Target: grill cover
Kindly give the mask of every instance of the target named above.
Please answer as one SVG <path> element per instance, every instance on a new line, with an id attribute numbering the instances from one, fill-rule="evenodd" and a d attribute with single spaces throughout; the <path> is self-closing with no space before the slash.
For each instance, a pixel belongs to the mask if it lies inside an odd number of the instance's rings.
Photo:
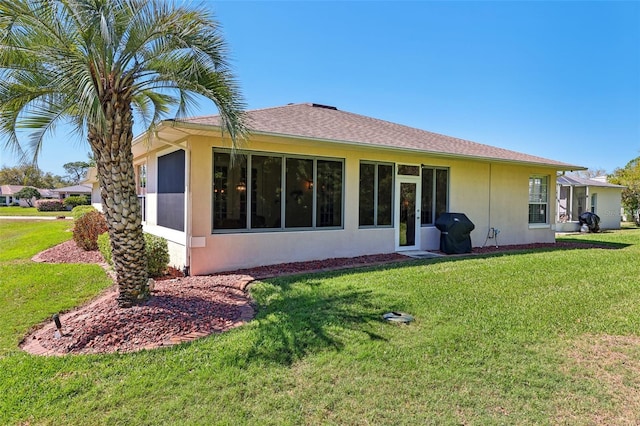
<path id="1" fill-rule="evenodd" d="M 600 228 L 599 227 L 600 217 L 594 213 L 586 211 L 582 213 L 579 217 L 579 225 L 581 226 L 585 224 L 588 226 L 590 232 L 599 232 Z"/>
<path id="2" fill-rule="evenodd" d="M 447 212 L 440 215 L 435 222 L 435 227 L 441 231 L 440 244 L 440 250 L 447 254 L 457 254 L 470 253 L 472 249 L 470 234 L 475 226 L 464 213 L 451 213 Z"/>

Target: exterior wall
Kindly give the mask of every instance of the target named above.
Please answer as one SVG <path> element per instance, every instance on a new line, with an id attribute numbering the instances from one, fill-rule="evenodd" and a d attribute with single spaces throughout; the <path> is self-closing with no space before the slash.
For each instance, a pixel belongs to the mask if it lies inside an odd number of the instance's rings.
<path id="1" fill-rule="evenodd" d="M 256 136 L 245 149 L 253 151 L 293 154 L 344 159 L 345 168 L 344 209 L 343 230 L 333 230 L 212 233 L 212 151 L 214 146 L 230 148 L 229 144 L 216 137 L 192 136 L 189 140 L 187 155 L 190 173 L 187 180 L 187 211 L 193 212 L 191 223 L 187 224 L 185 233 L 190 247 L 185 247 L 185 260 L 192 274 L 197 275 L 269 264 L 393 252 L 395 248 L 394 228 L 358 229 L 359 166 L 361 160 L 432 166 L 449 168 L 449 211 L 465 213 L 476 226 L 471 235 L 473 247 L 483 246 L 490 228 L 500 229 L 498 240 L 499 245 L 555 241 L 555 170 L 541 167 L 505 164 L 446 158 L 387 150 L 360 148 L 334 144 L 320 144 L 302 140 Z M 531 175 L 544 175 L 549 177 L 548 224 L 528 225 L 528 180 Z M 440 232 L 433 226 L 421 227 L 421 248 L 430 250 L 439 248 Z M 148 158 L 148 196 L 152 196 L 153 158 L 156 154 L 152 152 Z M 148 199 L 148 224 L 151 220 L 152 201 Z M 495 244 L 493 239 L 487 244 Z"/>
<path id="2" fill-rule="evenodd" d="M 599 187 L 589 187 L 589 197 L 591 202 L 595 193 L 597 197 L 595 212 L 601 219 L 600 226 L 601 229 L 620 229 L 621 225 L 621 216 L 620 212 L 621 202 L 621 189 L 617 188 Z"/>

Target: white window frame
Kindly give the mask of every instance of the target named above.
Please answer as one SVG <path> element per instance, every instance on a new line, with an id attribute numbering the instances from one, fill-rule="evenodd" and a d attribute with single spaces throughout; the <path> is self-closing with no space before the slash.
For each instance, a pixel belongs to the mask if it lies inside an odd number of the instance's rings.
<path id="1" fill-rule="evenodd" d="M 255 151 L 237 151 L 237 155 L 243 155 L 247 157 L 246 196 L 246 209 L 251 210 L 252 192 L 250 187 L 252 180 L 252 156 L 261 156 L 278 157 L 282 159 L 281 168 L 281 182 L 283 194 L 281 205 L 281 223 L 279 228 L 258 228 L 252 227 L 251 218 L 251 213 L 247 211 L 247 221 L 246 227 L 242 228 L 226 229 L 216 229 L 214 226 L 215 198 L 212 193 L 212 207 L 211 224 L 212 234 L 251 233 L 282 232 L 337 230 L 344 229 L 345 221 L 345 187 L 346 179 L 345 158 L 310 156 L 273 152 Z M 287 159 L 304 159 L 313 161 L 313 176 L 311 184 L 313 193 L 312 210 L 312 226 L 308 227 L 287 227 L 286 220 L 286 163 Z M 317 226 L 317 204 L 318 200 L 317 187 L 317 161 L 332 161 L 340 163 L 342 167 L 341 210 L 341 226 Z M 232 150 L 214 147 L 212 150 L 212 170 L 216 170 L 214 161 L 215 153 L 220 153 L 231 154 Z M 214 190 L 213 181 L 210 189 Z"/>
<path id="2" fill-rule="evenodd" d="M 550 205 L 549 201 L 550 177 L 547 175 L 531 175 L 528 180 L 529 185 L 528 192 L 528 207 L 527 212 L 529 225 L 535 227 L 535 226 L 548 225 L 550 218 Z M 543 206 L 545 207 L 545 222 L 531 222 L 530 211 L 532 205 Z M 535 188 L 535 180 L 537 180 L 541 180 L 540 184 L 538 185 L 540 188 L 545 187 L 545 197 L 544 201 L 540 196 L 537 201 L 532 198 L 541 193 L 543 191 L 533 192 L 532 189 Z"/>

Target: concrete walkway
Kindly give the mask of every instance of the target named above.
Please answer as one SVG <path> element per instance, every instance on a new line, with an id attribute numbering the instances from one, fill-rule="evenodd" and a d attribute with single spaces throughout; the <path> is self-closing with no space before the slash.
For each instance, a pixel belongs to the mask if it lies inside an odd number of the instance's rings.
<path id="1" fill-rule="evenodd" d="M 0 220 L 4 219 L 13 220 L 62 220 L 55 216 L 0 216 Z M 73 218 L 69 216 L 65 216 L 64 219 L 67 220 L 72 220 Z"/>

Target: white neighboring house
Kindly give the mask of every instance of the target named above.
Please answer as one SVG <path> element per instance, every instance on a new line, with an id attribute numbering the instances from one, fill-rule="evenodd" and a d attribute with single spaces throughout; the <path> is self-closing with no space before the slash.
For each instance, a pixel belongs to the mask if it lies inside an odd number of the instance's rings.
<path id="1" fill-rule="evenodd" d="M 621 223 L 621 193 L 625 186 L 608 183 L 605 176 L 590 179 L 564 175 L 556 178 L 557 189 L 557 222 L 556 231 L 561 232 L 574 232 L 580 229 L 578 218 L 583 213 L 587 211 L 597 214 L 600 218 L 600 229 L 620 229 Z"/>
<path id="2" fill-rule="evenodd" d="M 101 192 L 99 186 L 96 167 L 90 167 L 88 170 L 85 178 L 82 182 L 82 184 L 90 188 L 90 202 L 92 206 L 101 212 L 103 211 L 102 206 Z"/>
<path id="3" fill-rule="evenodd" d="M 22 207 L 29 207 L 27 200 L 15 197 L 15 194 L 22 190 L 26 186 L 20 185 L 0 185 L 0 206 L 9 206 L 13 205 L 17 203 Z M 59 198 L 54 190 L 35 188 L 41 193 L 41 199 L 54 199 Z M 35 205 L 36 198 L 32 198 L 31 205 Z"/>
<path id="4" fill-rule="evenodd" d="M 88 184 L 79 184 L 81 185 L 76 185 L 60 188 L 55 189 L 53 192 L 57 193 L 60 200 L 63 200 L 68 197 L 73 196 L 79 196 L 83 195 L 89 197 L 91 196 L 92 192 L 92 186 Z"/>

